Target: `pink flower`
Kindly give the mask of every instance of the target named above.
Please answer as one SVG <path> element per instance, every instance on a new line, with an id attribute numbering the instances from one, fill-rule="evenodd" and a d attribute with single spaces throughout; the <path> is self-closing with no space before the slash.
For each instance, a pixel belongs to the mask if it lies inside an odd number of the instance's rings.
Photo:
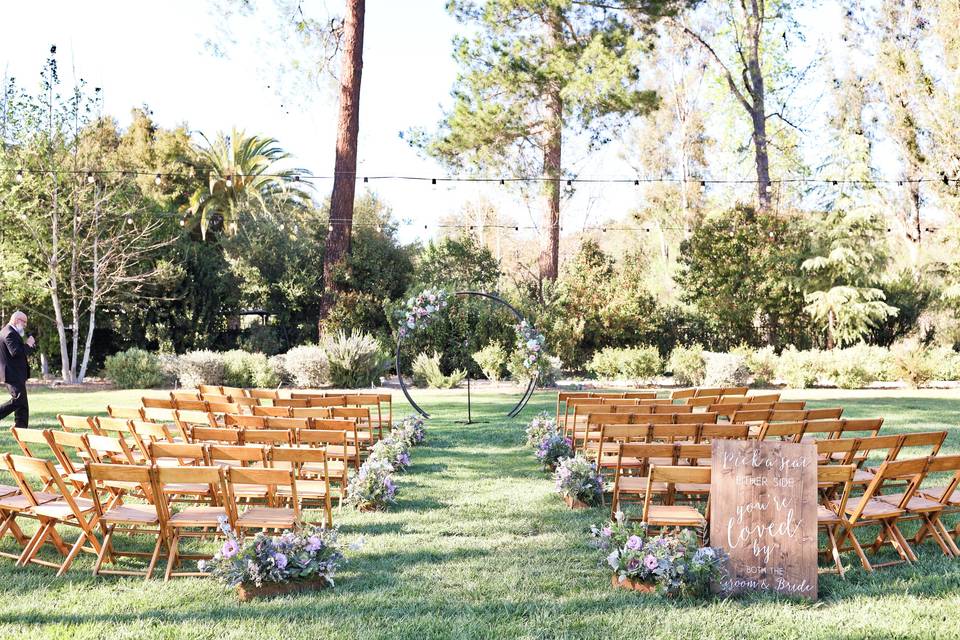
<path id="1" fill-rule="evenodd" d="M 629 537 L 626 543 L 626 548 L 632 550 L 639 550 L 642 546 L 642 539 L 638 536 L 634 535 Z"/>
<path id="2" fill-rule="evenodd" d="M 647 569 L 652 570 L 656 569 L 658 565 L 657 559 L 652 555 L 647 555 L 644 560 L 644 563 Z"/>
<path id="3" fill-rule="evenodd" d="M 238 553 L 239 549 L 238 543 L 234 540 L 227 540 L 222 546 L 221 551 L 221 555 L 225 558 L 230 558 L 234 556 Z"/>

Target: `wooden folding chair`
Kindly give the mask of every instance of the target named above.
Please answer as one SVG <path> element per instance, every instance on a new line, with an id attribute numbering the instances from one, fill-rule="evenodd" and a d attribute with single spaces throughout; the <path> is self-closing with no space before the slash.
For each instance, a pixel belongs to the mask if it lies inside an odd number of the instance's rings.
<path id="1" fill-rule="evenodd" d="M 281 407 L 294 408 L 292 407 L 306 408 L 312 406 L 309 398 L 278 398 L 273 401 L 273 405 L 277 407 Z"/>
<path id="2" fill-rule="evenodd" d="M 192 439 L 191 432 L 194 426 L 212 427 L 216 427 L 220 426 L 217 422 L 213 414 L 205 411 L 174 410 L 174 422 L 184 441 L 189 443 Z"/>
<path id="3" fill-rule="evenodd" d="M 230 467 L 227 471 L 227 485 L 228 495 L 235 497 L 227 502 L 234 510 L 236 530 L 241 534 L 246 530 L 290 529 L 301 522 L 299 499 L 294 471 L 290 469 Z M 251 505 L 243 509 L 235 499 L 237 487 L 254 487 L 265 492 L 267 506 Z M 285 500 L 289 501 L 290 507 L 278 506 Z M 283 496 L 278 494 L 282 487 L 284 492 Z"/>
<path id="4" fill-rule="evenodd" d="M 228 415 L 224 416 L 224 424 L 226 427 L 239 428 L 253 430 L 266 428 L 266 423 L 263 416 L 245 415 Z"/>
<path id="5" fill-rule="evenodd" d="M 248 393 L 246 389 L 241 387 L 227 386 L 220 386 L 220 392 L 221 394 L 235 398 L 248 397 Z"/>
<path id="6" fill-rule="evenodd" d="M 302 508 L 306 508 L 308 504 L 319 505 L 325 515 L 325 523 L 327 527 L 333 527 L 331 500 L 331 474 L 325 450 L 318 448 L 275 447 L 270 450 L 270 462 L 272 467 L 293 470 L 296 481 L 296 491 Z M 277 489 L 277 498 L 292 500 L 291 489 L 281 484 Z"/>
<path id="7" fill-rule="evenodd" d="M 348 433 L 344 431 L 320 429 L 296 430 L 296 442 L 294 446 L 315 448 L 319 447 L 324 449 L 326 456 L 326 474 L 339 485 L 339 497 L 338 506 L 341 505 L 348 483 L 348 467 L 352 461 L 355 468 L 359 468 L 359 455 L 355 446 L 350 444 L 348 438 Z M 307 472 L 319 473 L 321 469 L 312 467 L 312 463 L 306 462 L 304 466 Z"/>
<path id="8" fill-rule="evenodd" d="M 32 491 L 33 501 L 22 493 L 15 477 L 11 477 L 8 483 L 0 484 L 0 541 L 9 534 L 19 546 L 24 551 L 30 539 L 22 530 L 17 522 L 17 518 L 37 519 L 29 512 L 34 503 L 49 502 L 57 499 L 58 495 L 45 491 Z M 0 550 L 0 556 L 19 561 L 22 553 L 12 553 Z M 0 464 L 0 470 L 10 473 L 9 466 L 5 464 Z M 51 480 L 48 484 L 53 484 Z"/>
<path id="9" fill-rule="evenodd" d="M 827 535 L 828 547 L 821 550 L 820 555 L 832 557 L 836 571 L 841 577 L 845 577 L 845 570 L 841 561 L 837 535 L 843 531 L 844 536 L 848 536 L 858 553 L 863 554 L 855 537 L 848 532 L 846 519 L 837 514 L 845 513 L 850 495 L 853 476 L 856 469 L 855 465 L 834 464 L 836 465 L 818 465 L 818 486 L 825 496 L 839 496 L 833 501 L 827 497 L 818 503 L 817 517 L 818 529 L 822 529 Z"/>
<path id="10" fill-rule="evenodd" d="M 260 400 L 271 401 L 278 399 L 279 395 L 276 389 L 247 389 L 247 395 L 252 398 Z"/>
<path id="11" fill-rule="evenodd" d="M 611 513 L 615 514 L 620 511 L 625 498 L 632 496 L 642 499 L 649 489 L 659 493 L 666 490 L 666 485 L 661 483 L 650 487 L 647 478 L 651 459 L 665 460 L 671 463 L 676 462 L 677 446 L 670 444 L 624 442 L 618 444 L 618 451 L 612 491 Z"/>
<path id="12" fill-rule="evenodd" d="M 937 491 L 915 489 L 913 495 L 904 503 L 902 493 L 880 495 L 878 499 L 891 504 L 904 505 L 906 513 L 902 520 L 919 519 L 922 525 L 913 539 L 914 544 L 920 544 L 928 537 L 934 538 L 944 555 L 952 557 L 960 555 L 960 551 L 951 534 L 941 520 L 942 513 L 952 511 L 952 497 L 960 477 L 960 455 L 947 455 L 943 456 L 930 456 L 926 474 L 952 473 L 946 486 Z"/>
<path id="13" fill-rule="evenodd" d="M 218 528 L 222 519 L 232 525 L 233 508 L 226 485 L 224 468 L 198 466 L 194 467 L 155 467 L 157 492 L 158 496 L 168 496 L 166 500 L 158 499 L 166 524 L 169 547 L 168 561 L 164 577 L 165 581 L 177 576 L 205 576 L 203 572 L 174 572 L 175 567 L 184 559 L 194 560 L 209 559 L 211 554 L 181 554 L 179 548 L 180 540 L 184 538 L 224 537 Z M 183 492 L 183 487 L 205 487 L 202 491 L 209 499 L 208 504 L 196 505 L 174 511 L 172 497 Z"/>
<path id="14" fill-rule="evenodd" d="M 207 410 L 221 420 L 228 414 L 240 414 L 243 410 L 239 404 L 233 403 L 225 403 L 209 401 L 206 401 L 207 406 Z"/>
<path id="15" fill-rule="evenodd" d="M 697 442 L 711 442 L 718 439 L 748 439 L 750 435 L 750 427 L 746 424 L 737 424 L 733 423 L 719 424 L 708 423 L 699 425 L 700 431 L 697 437 Z"/>
<path id="16" fill-rule="evenodd" d="M 357 426 L 356 437 L 358 446 L 363 447 L 371 447 L 376 442 L 373 433 L 370 412 L 369 408 L 363 407 L 332 407 L 330 417 L 334 419 L 338 418 L 343 419 L 353 420 Z"/>
<path id="17" fill-rule="evenodd" d="M 148 444 L 154 442 L 176 443 L 173 436 L 165 425 L 161 423 L 155 423 L 138 420 L 131 420 L 131 431 L 139 449 L 143 460 L 149 460 Z"/>
<path id="18" fill-rule="evenodd" d="M 196 388 L 201 396 L 205 396 L 209 394 L 213 395 L 222 394 L 223 392 L 221 386 L 213 385 L 207 385 L 201 384 Z"/>
<path id="19" fill-rule="evenodd" d="M 154 503 L 136 504 L 104 503 L 97 492 L 92 492 L 93 503 L 99 518 L 99 523 L 104 532 L 102 545 L 93 568 L 93 576 L 108 575 L 143 576 L 146 580 L 151 577 L 159 559 L 162 546 L 167 543 L 165 536 L 167 527 L 162 507 Z M 128 466 L 109 464 L 87 463 L 85 471 L 92 484 L 105 486 L 134 485 L 149 487 L 149 494 L 156 494 L 155 479 L 155 469 L 151 466 Z M 114 545 L 114 536 L 119 533 L 133 536 L 152 535 L 157 538 L 152 552 L 118 551 Z M 103 569 L 104 562 L 114 564 L 119 557 L 136 557 L 149 558 L 148 566 L 142 571 L 131 569 Z"/>
<path id="20" fill-rule="evenodd" d="M 27 544 L 18 560 L 18 566 L 24 566 L 33 563 L 57 569 L 57 577 L 65 574 L 81 550 L 99 554 L 101 547 L 94 532 L 99 517 L 92 500 L 73 496 L 49 460 L 6 454 L 3 461 L 16 480 L 22 495 L 31 504 L 26 511 L 38 520 L 39 528 Z M 64 558 L 60 563 L 39 559 L 38 554 L 48 540 Z M 81 531 L 69 548 L 57 530 L 58 525 L 77 528 Z M 49 485 L 52 491 L 48 492 L 35 491 L 29 480 Z M 52 494 L 53 500 L 46 499 Z"/>
<path id="21" fill-rule="evenodd" d="M 668 466 L 652 465 L 647 476 L 647 487 L 644 497 L 643 512 L 641 520 L 649 527 L 669 528 L 676 527 L 694 527 L 698 529 L 702 539 L 709 517 L 710 501 L 708 493 L 705 508 L 705 514 L 701 514 L 694 506 L 673 504 L 677 484 L 692 485 L 709 485 L 711 481 L 711 468 L 706 466 Z M 655 487 L 666 485 L 666 491 L 662 493 L 663 504 L 652 504 Z"/>
<path id="22" fill-rule="evenodd" d="M 57 462 L 55 468 L 62 477 L 73 486 L 75 496 L 85 496 L 90 485 L 83 468 L 85 462 L 93 459 L 87 439 L 89 434 L 63 431 L 46 431 L 44 434 L 48 440 L 50 447 Z"/>
<path id="23" fill-rule="evenodd" d="M 242 445 L 241 434 L 241 430 L 230 427 L 214 427 L 194 426 L 191 431 L 191 442 L 196 444 L 215 443 L 229 445 Z"/>
<path id="24" fill-rule="evenodd" d="M 875 567 L 887 566 L 905 562 L 911 565 L 917 558 L 898 526 L 898 522 L 906 513 L 906 507 L 925 477 L 930 458 L 919 458 L 884 462 L 873 479 L 867 486 L 861 496 L 849 499 L 844 512 L 840 512 L 838 501 L 831 501 L 829 508 L 845 518 L 845 531 L 838 542 L 838 546 L 841 551 L 846 550 L 841 546 L 845 538 L 854 539 L 856 527 L 871 525 L 880 526 L 880 532 L 870 547 L 874 554 L 885 544 L 889 542 L 902 560 L 877 564 L 870 563 L 863 551 L 858 551 L 861 562 L 867 571 L 873 571 Z M 909 476 L 907 487 L 902 493 L 898 494 L 896 504 L 881 499 L 882 494 L 881 490 L 886 482 Z M 859 544 L 853 546 L 855 551 Z"/>
<path id="25" fill-rule="evenodd" d="M 177 403 L 183 401 L 201 401 L 201 396 L 199 390 L 181 390 L 179 391 L 173 391 L 169 393 L 169 397 L 175 408 L 177 408 Z"/>
<path id="26" fill-rule="evenodd" d="M 226 468 L 240 467 L 247 468 L 267 468 L 267 447 L 255 445 L 249 446 L 223 445 L 213 445 L 206 446 L 207 462 L 208 466 L 220 466 Z M 239 500 L 265 502 L 268 498 L 268 493 L 261 485 L 248 485 L 238 484 L 233 487 L 233 500 Z"/>
<path id="27" fill-rule="evenodd" d="M 283 429 L 254 429 L 240 428 L 242 442 L 247 445 L 293 446 L 294 441 L 294 437 L 295 430 Z"/>
<path id="28" fill-rule="evenodd" d="M 311 407 L 309 408 L 290 408 L 290 417 L 299 418 L 312 418 L 327 419 L 331 417 L 332 407 Z"/>

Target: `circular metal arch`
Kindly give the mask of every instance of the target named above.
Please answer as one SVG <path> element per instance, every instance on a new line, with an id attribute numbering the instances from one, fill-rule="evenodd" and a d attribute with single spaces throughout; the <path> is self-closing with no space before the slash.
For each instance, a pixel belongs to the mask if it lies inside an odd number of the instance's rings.
<path id="1" fill-rule="evenodd" d="M 411 396 L 401 374 L 400 367 L 401 348 L 403 343 L 403 338 L 401 334 L 398 338 L 395 360 L 395 365 L 401 390 L 409 403 L 423 418 L 430 418 L 430 414 L 420 407 Z M 518 325 L 524 318 L 517 309 L 495 294 L 477 291 L 456 291 L 451 295 L 465 297 L 479 297 L 486 298 L 508 309 L 515 316 Z M 516 417 L 523 409 L 531 397 L 536 387 L 539 375 L 538 370 L 530 380 L 523 396 L 507 414 L 508 418 Z"/>

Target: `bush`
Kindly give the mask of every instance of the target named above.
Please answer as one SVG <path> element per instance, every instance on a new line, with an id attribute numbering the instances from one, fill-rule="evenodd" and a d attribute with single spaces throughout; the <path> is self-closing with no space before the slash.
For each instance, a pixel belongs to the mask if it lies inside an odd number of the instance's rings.
<path id="1" fill-rule="evenodd" d="M 960 354 L 951 347 L 942 346 L 930 349 L 929 356 L 933 370 L 933 379 L 944 381 L 953 381 L 960 380 Z"/>
<path id="2" fill-rule="evenodd" d="M 750 371 L 746 364 L 746 360 L 743 355 L 736 353 L 718 353 L 704 352 L 703 356 L 706 362 L 703 384 L 708 387 L 735 386 L 744 386 L 749 381 Z"/>
<path id="3" fill-rule="evenodd" d="M 768 346 L 757 350 L 748 349 L 744 351 L 745 359 L 745 363 L 753 377 L 753 384 L 764 386 L 771 384 L 775 377 L 779 359 L 773 346 Z"/>
<path id="4" fill-rule="evenodd" d="M 475 352 L 472 357 L 488 380 L 497 381 L 501 380 L 505 371 L 509 355 L 504 347 L 500 342 L 492 341 L 479 351 Z"/>
<path id="5" fill-rule="evenodd" d="M 678 346 L 673 349 L 668 360 L 668 367 L 672 373 L 676 384 L 687 386 L 699 386 L 704 382 L 706 365 L 703 348 L 700 344 L 694 344 L 689 347 Z"/>
<path id="6" fill-rule="evenodd" d="M 453 388 L 460 384 L 466 377 L 466 372 L 460 369 L 455 370 L 448 377 L 442 373 L 440 366 L 442 355 L 436 352 L 431 357 L 424 353 L 418 354 L 412 364 L 414 385 L 433 388 L 446 389 Z"/>
<path id="7" fill-rule="evenodd" d="M 206 350 L 185 353 L 177 358 L 177 378 L 181 386 L 185 388 L 195 388 L 201 385 L 224 385 L 225 366 L 221 354 Z"/>
<path id="8" fill-rule="evenodd" d="M 660 373 L 662 361 L 656 347 L 616 348 L 608 347 L 594 354 L 592 358 L 587 364 L 587 369 L 601 376 L 611 379 L 639 380 L 648 382 Z"/>
<path id="9" fill-rule="evenodd" d="M 314 345 L 302 345 L 289 350 L 283 357 L 283 368 L 292 383 L 298 387 L 319 387 L 326 384 L 330 381 L 330 370 L 325 350 L 321 347 Z"/>
<path id="10" fill-rule="evenodd" d="M 116 353 L 107 357 L 104 364 L 105 375 L 118 387 L 126 389 L 149 388 L 162 386 L 167 379 L 160 358 L 150 352 L 137 348 L 131 348 L 127 350 Z"/>
<path id="11" fill-rule="evenodd" d="M 579 454 L 574 457 L 560 459 L 553 476 L 557 492 L 566 497 L 581 501 L 591 506 L 599 506 L 602 501 L 604 486 L 603 476 L 598 472 L 597 465 Z"/>
<path id="12" fill-rule="evenodd" d="M 788 386 L 795 388 L 806 388 L 814 385 L 822 372 L 822 357 L 820 351 L 798 351 L 792 345 L 781 353 L 777 369 L 777 377 L 785 381 Z"/>
<path id="13" fill-rule="evenodd" d="M 545 387 L 555 386 L 560 375 L 562 363 L 559 357 L 542 354 L 537 362 L 538 386 Z M 514 351 L 507 363 L 507 367 L 511 380 L 518 384 L 526 384 L 530 379 L 530 374 L 524 365 L 524 354 L 520 351 Z"/>
<path id="14" fill-rule="evenodd" d="M 224 367 L 224 384 L 228 386 L 239 387 L 246 387 L 255 386 L 252 381 L 253 375 L 253 364 L 254 356 L 246 351 L 240 350 L 232 350 L 221 353 Z"/>
<path id="15" fill-rule="evenodd" d="M 899 378 L 913 388 L 919 388 L 934 378 L 935 370 L 931 355 L 931 350 L 915 342 L 908 341 L 894 346 L 891 350 L 893 357 L 895 370 Z"/>
<path id="16" fill-rule="evenodd" d="M 246 329 L 240 340 L 240 345 L 242 349 L 250 353 L 263 353 L 269 356 L 279 353 L 282 349 L 282 342 L 277 327 L 273 325 L 269 325 L 255 324 Z"/>
<path id="17" fill-rule="evenodd" d="M 286 367 L 286 354 L 279 354 L 268 358 L 268 366 L 274 377 L 277 381 L 276 385 L 270 386 L 279 386 L 285 384 L 293 384 L 292 377 Z"/>
<path id="18" fill-rule="evenodd" d="M 387 357 L 383 352 L 378 341 L 371 335 L 354 330 L 348 337 L 343 331 L 334 336 L 325 336 L 322 344 L 328 365 L 330 382 L 337 388 L 352 389 L 372 386 L 380 382 L 380 376 L 386 367 Z"/>

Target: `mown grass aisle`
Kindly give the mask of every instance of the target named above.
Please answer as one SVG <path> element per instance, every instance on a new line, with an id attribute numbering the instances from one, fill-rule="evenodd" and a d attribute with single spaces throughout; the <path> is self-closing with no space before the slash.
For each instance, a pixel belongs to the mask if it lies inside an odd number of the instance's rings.
<path id="1" fill-rule="evenodd" d="M 57 579 L 45 568 L 15 569 L 11 560 L 0 558 L 0 637 L 137 638 L 553 638 L 799 638 L 960 637 L 956 616 L 960 603 L 960 561 L 943 560 L 925 545 L 918 567 L 879 571 L 874 577 L 854 569 L 845 583 L 834 576 L 821 578 L 822 601 L 817 606 L 767 598 L 701 603 L 672 602 L 610 589 L 608 573 L 596 568 L 594 553 L 585 545 L 588 525 L 607 517 L 607 510 L 568 511 L 523 444 L 523 425 L 537 410 L 553 410 L 553 393 L 538 394 L 519 420 L 503 420 L 510 399 L 490 394 L 475 395 L 474 416 L 488 422 L 471 426 L 453 423 L 465 415 L 464 393 L 418 394 L 435 417 L 427 423 L 428 443 L 413 450 L 412 470 L 400 477 L 399 505 L 389 513 L 335 513 L 347 540 L 363 536 L 367 542 L 340 576 L 335 590 L 238 606 L 233 593 L 206 579 L 181 579 L 170 583 L 90 578 L 88 557 L 80 560 L 66 578 Z M 871 398 L 843 400 L 851 416 L 886 413 L 890 429 L 951 427 L 960 411 L 960 401 L 924 397 L 899 401 L 910 410 L 899 410 L 897 401 Z M 47 421 L 62 407 L 97 409 L 124 396 L 117 394 L 38 394 L 33 400 L 35 414 Z M 960 450 L 960 439 L 954 429 L 944 450 Z M 397 407 L 396 418 L 406 415 L 405 407 Z M 8 435 L 3 449 L 12 449 Z"/>

